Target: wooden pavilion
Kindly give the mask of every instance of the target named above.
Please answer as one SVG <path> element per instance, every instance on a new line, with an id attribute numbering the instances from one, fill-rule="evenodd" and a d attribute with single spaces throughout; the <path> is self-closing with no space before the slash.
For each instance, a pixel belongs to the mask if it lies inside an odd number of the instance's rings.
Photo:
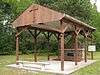
<path id="1" fill-rule="evenodd" d="M 89 37 L 90 37 L 92 32 L 95 31 L 95 28 L 92 27 L 87 24 L 80 21 L 66 14 L 60 13 L 51 9 L 35 4 L 33 4 L 27 9 L 14 21 L 12 23 L 13 28 L 16 28 L 17 29 L 16 36 L 16 61 L 20 60 L 19 59 L 19 37 L 20 33 L 24 31 L 24 30 L 28 30 L 30 34 L 34 37 L 35 43 L 35 50 L 36 52 L 37 39 L 38 35 L 42 32 L 47 32 L 47 34 L 44 34 L 46 37 L 48 41 L 48 52 L 50 49 L 49 45 L 50 37 L 53 34 L 57 37 L 58 41 L 58 48 L 60 52 L 59 59 L 60 57 L 61 63 L 61 69 L 63 72 L 64 68 L 64 49 L 65 51 L 64 46 L 64 39 L 67 35 L 71 34 L 73 37 L 73 48 L 75 52 L 75 57 L 74 55 L 75 61 L 75 65 L 77 65 L 78 55 L 78 47 L 77 38 L 79 34 L 83 35 L 85 38 L 86 40 L 88 36 Z M 85 49 L 85 63 L 87 60 L 87 46 Z M 35 52 L 34 54 L 35 62 L 37 61 L 36 54 Z M 48 61 L 50 57 L 49 56 L 49 52 L 48 55 Z M 34 30 L 34 34 L 32 31 L 30 30 Z M 18 64 L 17 62 L 16 64 Z"/>

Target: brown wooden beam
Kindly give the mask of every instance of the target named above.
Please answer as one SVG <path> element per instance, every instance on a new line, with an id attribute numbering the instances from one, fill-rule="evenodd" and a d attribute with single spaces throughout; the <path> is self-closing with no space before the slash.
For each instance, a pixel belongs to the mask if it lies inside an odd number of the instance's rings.
<path id="1" fill-rule="evenodd" d="M 59 49 L 61 49 L 60 46 L 60 35 L 59 33 L 57 38 L 58 42 L 58 59 L 60 58 L 60 50 Z"/>
<path id="2" fill-rule="evenodd" d="M 75 65 L 77 65 L 78 59 L 78 50 L 77 52 L 78 48 L 78 36 L 81 30 L 81 27 L 80 27 L 76 25 L 75 26 L 75 31 L 73 33 L 73 38 L 74 44 L 73 45 L 75 46 L 73 46 L 75 50 Z"/>
<path id="3" fill-rule="evenodd" d="M 85 37 L 85 49 L 84 53 L 85 57 L 84 58 L 85 62 L 87 62 L 87 37 Z"/>
<path id="4" fill-rule="evenodd" d="M 32 32 L 32 31 L 28 29 L 28 32 L 33 36 L 31 37 L 35 37 L 35 36 Z"/>
<path id="5" fill-rule="evenodd" d="M 38 32 L 38 33 L 35 34 L 35 32 L 34 32 L 34 35 L 32 31 L 28 29 L 29 33 L 35 38 L 35 37 L 38 37 L 38 36 L 41 33 L 41 31 Z M 35 31 L 35 30 L 34 30 Z"/>
<path id="6" fill-rule="evenodd" d="M 37 62 L 37 30 L 35 30 L 34 37 L 35 42 L 34 49 L 34 61 Z"/>
<path id="7" fill-rule="evenodd" d="M 83 32 L 86 38 L 87 37 L 93 32 L 91 30 L 87 29 L 83 29 Z"/>
<path id="8" fill-rule="evenodd" d="M 37 32 L 36 28 L 34 31 L 34 35 L 32 31 L 28 29 L 29 32 L 33 37 L 35 41 L 34 44 L 35 42 L 34 49 L 34 61 L 37 62 L 37 38 L 40 33 L 41 33 L 41 31 Z"/>
<path id="9" fill-rule="evenodd" d="M 77 52 L 78 48 L 78 42 L 77 38 L 78 40 L 78 35 L 74 33 L 74 43 L 75 55 L 75 65 L 77 65 L 77 60 L 78 50 Z"/>
<path id="10" fill-rule="evenodd" d="M 52 35 L 52 33 L 48 32 L 47 31 L 47 35 L 44 31 L 43 33 L 46 39 L 50 38 Z"/>
<path id="11" fill-rule="evenodd" d="M 60 34 L 60 40 L 61 44 L 60 42 L 61 52 L 61 58 L 60 56 L 61 64 L 61 71 L 64 71 L 64 34 Z"/>
<path id="12" fill-rule="evenodd" d="M 24 31 L 29 27 L 24 27 L 26 28 L 22 28 L 19 32 L 16 33 L 16 37 L 20 35 L 23 31 Z M 18 29 L 18 28 L 17 27 L 17 29 Z"/>
<path id="13" fill-rule="evenodd" d="M 64 33 L 63 33 L 61 34 L 60 35 L 60 42 L 61 54 L 60 61 L 61 59 L 61 71 L 64 71 Z M 62 26 L 63 22 L 64 21 L 60 20 L 61 30 L 62 33 L 63 29 L 63 24 Z"/>
<path id="14" fill-rule="evenodd" d="M 19 36 L 16 36 L 16 65 L 20 64 L 17 62 L 19 59 Z M 18 32 L 17 30 L 17 32 L 16 35 Z"/>
<path id="15" fill-rule="evenodd" d="M 80 27 L 76 27 L 75 30 L 76 35 L 78 35 L 80 32 L 82 28 Z"/>
<path id="16" fill-rule="evenodd" d="M 47 43 L 48 41 L 48 60 L 50 60 L 50 33 L 48 31 Z"/>
<path id="17" fill-rule="evenodd" d="M 58 33 L 62 33 L 61 30 L 60 30 L 53 28 L 52 29 L 48 28 L 44 28 L 33 26 L 32 28 L 32 26 L 28 29 L 33 29 L 31 30 L 35 29 L 45 32 L 46 31 L 47 32 Z"/>
<path id="18" fill-rule="evenodd" d="M 91 51 L 91 60 L 93 60 L 93 51 Z"/>

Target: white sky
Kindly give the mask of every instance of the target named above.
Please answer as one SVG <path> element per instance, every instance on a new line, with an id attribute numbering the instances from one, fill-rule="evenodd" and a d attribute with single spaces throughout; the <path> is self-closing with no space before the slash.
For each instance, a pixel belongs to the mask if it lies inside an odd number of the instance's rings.
<path id="1" fill-rule="evenodd" d="M 96 1 L 97 1 L 96 4 L 98 12 L 100 12 L 100 0 L 91 0 L 91 3 L 94 4 L 95 2 Z"/>

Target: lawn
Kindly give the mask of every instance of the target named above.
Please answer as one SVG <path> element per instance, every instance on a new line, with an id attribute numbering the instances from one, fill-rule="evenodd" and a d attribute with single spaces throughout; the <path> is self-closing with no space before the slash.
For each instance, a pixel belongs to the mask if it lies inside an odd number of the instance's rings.
<path id="1" fill-rule="evenodd" d="M 15 56 L 13 55 L 8 55 L 4 56 L 0 56 L 0 75 L 55 75 L 57 74 L 43 73 L 34 73 L 22 70 L 15 69 L 11 68 L 7 68 L 6 65 L 9 64 L 15 63 Z M 100 75 L 100 52 L 95 52 L 94 57 L 95 60 L 99 60 L 97 62 L 91 65 L 81 69 L 71 74 L 72 75 Z M 30 61 L 34 59 L 28 59 L 33 57 L 31 56 L 33 55 L 22 55 L 21 54 L 20 59 L 26 60 L 30 60 Z M 45 55 L 43 56 L 38 56 L 38 60 L 47 60 L 47 56 Z M 26 59 L 23 59 L 24 58 Z"/>

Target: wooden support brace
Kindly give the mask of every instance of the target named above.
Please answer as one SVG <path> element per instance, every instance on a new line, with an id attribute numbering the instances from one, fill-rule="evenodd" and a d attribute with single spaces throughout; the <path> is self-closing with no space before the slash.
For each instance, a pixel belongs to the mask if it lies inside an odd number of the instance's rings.
<path id="1" fill-rule="evenodd" d="M 78 55 L 78 50 L 77 52 L 78 48 L 78 36 L 81 30 L 81 27 L 77 27 L 76 25 L 75 29 L 74 36 L 73 40 L 74 38 L 74 42 L 75 54 L 75 65 L 77 65 L 77 61 L 78 57 L 77 59 Z"/>
<path id="2" fill-rule="evenodd" d="M 74 33 L 73 35 L 74 43 L 75 55 L 75 65 L 77 65 L 77 60 L 78 50 L 77 52 L 78 48 L 78 39 L 77 41 L 78 35 Z"/>
<path id="3" fill-rule="evenodd" d="M 91 31 L 87 29 L 87 30 L 84 29 L 83 31 L 85 35 L 85 37 L 89 37 L 87 36 L 91 34 Z"/>
<path id="4" fill-rule="evenodd" d="M 62 32 L 63 33 L 67 30 L 68 26 L 67 24 L 66 27 L 65 26 Z"/>
<path id="5" fill-rule="evenodd" d="M 36 36 L 38 37 L 38 35 L 42 32 L 40 31 L 39 31 Z"/>
<path id="6" fill-rule="evenodd" d="M 15 36 L 17 37 L 18 36 L 25 30 L 29 27 L 26 27 L 21 30 L 22 31 L 17 32 Z"/>
<path id="7" fill-rule="evenodd" d="M 32 31 L 31 30 L 28 30 L 30 34 L 34 37 L 36 36 L 32 33 Z"/>
<path id="8" fill-rule="evenodd" d="M 31 30 L 28 30 L 30 34 L 34 37 L 35 42 L 34 49 L 34 61 L 37 62 L 37 39 L 38 35 L 42 32 L 41 31 L 37 32 L 37 30 L 34 31 L 34 35 Z"/>
<path id="9" fill-rule="evenodd" d="M 47 34 L 43 32 L 43 33 L 47 40 L 49 36 L 49 39 L 52 35 L 53 34 L 48 32 Z"/>
<path id="10" fill-rule="evenodd" d="M 31 30 L 28 30 L 31 35 L 35 38 L 35 37 L 39 37 L 37 36 L 42 32 L 40 31 L 37 33 L 36 31 L 36 35 L 34 31 L 34 35 Z"/>
<path id="11" fill-rule="evenodd" d="M 81 31 L 81 27 L 76 27 L 75 32 L 77 36 L 80 32 Z"/>

